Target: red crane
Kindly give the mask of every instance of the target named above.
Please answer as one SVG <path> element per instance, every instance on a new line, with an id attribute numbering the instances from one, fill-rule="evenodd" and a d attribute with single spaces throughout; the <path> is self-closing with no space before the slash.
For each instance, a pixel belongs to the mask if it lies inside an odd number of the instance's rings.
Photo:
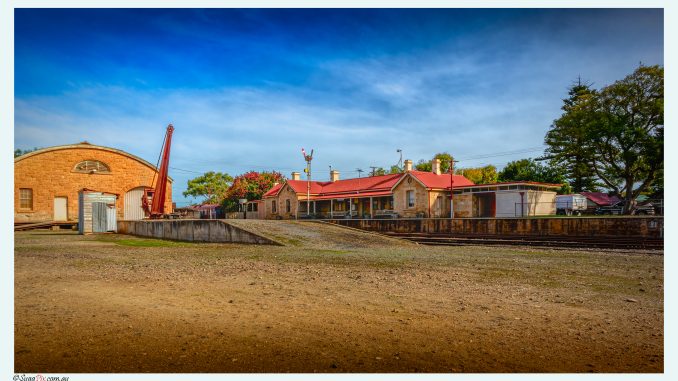
<path id="1" fill-rule="evenodd" d="M 165 203 L 167 183 L 169 163 L 170 151 L 172 135 L 174 128 L 170 123 L 167 128 L 161 152 L 159 168 L 157 171 L 157 180 L 153 188 L 146 188 L 142 200 L 142 206 L 147 217 L 151 219 L 158 219 L 163 218 L 167 215 L 165 212 Z M 154 174 L 154 179 L 156 178 Z"/>

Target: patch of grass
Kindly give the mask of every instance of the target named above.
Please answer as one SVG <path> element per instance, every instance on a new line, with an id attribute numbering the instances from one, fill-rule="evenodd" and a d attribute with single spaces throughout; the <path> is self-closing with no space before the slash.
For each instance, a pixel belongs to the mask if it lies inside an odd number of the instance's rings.
<path id="1" fill-rule="evenodd" d="M 189 243 L 165 240 L 157 239 L 126 238 L 121 238 L 109 236 L 103 236 L 97 239 L 97 241 L 114 243 L 121 246 L 140 247 L 189 247 L 194 245 Z"/>
<path id="2" fill-rule="evenodd" d="M 160 240 L 136 239 L 124 239 L 115 241 L 115 243 L 122 246 L 143 247 L 167 247 L 188 246 L 186 243 L 179 242 Z"/>

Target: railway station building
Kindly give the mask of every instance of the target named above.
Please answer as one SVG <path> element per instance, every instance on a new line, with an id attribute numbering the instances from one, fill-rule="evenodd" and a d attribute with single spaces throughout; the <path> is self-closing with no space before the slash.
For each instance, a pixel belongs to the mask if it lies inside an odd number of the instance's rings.
<path id="1" fill-rule="evenodd" d="M 562 185 L 531 182 L 519 182 L 488 184 L 475 184 L 463 176 L 440 173 L 440 163 L 438 159 L 432 161 L 432 172 L 412 170 L 412 161 L 406 159 L 404 173 L 340 180 L 338 171 L 330 171 L 330 181 L 326 182 L 300 180 L 298 172 L 293 172 L 291 179 L 275 186 L 263 195 L 260 207 L 264 207 L 261 217 L 268 219 L 288 219 L 303 218 L 309 214 L 317 218 L 448 218 L 450 214 L 450 189 L 453 189 L 454 218 L 488 218 L 536 216 L 556 214 L 555 198 L 557 189 Z"/>
<path id="2" fill-rule="evenodd" d="M 144 188 L 152 187 L 156 170 L 155 166 L 141 158 L 121 150 L 82 142 L 77 144 L 50 147 L 31 152 L 15 158 L 14 165 L 14 223 L 24 223 L 50 221 L 78 221 L 78 202 L 79 192 L 84 190 L 116 195 L 115 207 L 117 219 L 135 220 L 145 218 L 141 203 Z M 165 203 L 166 210 L 172 210 L 172 179 L 168 179 Z"/>

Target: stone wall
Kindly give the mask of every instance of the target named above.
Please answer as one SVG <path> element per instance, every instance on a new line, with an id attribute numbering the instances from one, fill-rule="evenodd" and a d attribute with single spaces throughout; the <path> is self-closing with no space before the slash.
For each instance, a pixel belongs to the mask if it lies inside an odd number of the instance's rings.
<path id="1" fill-rule="evenodd" d="M 663 217 L 631 217 L 595 217 L 539 218 L 500 218 L 428 219 L 401 219 L 387 220 L 347 219 L 327 220 L 331 222 L 350 227 L 379 232 L 424 233 L 434 233 L 494 235 L 580 236 L 595 237 L 619 237 L 619 236 L 656 238 L 663 237 L 663 230 L 664 222 Z"/>
<path id="2" fill-rule="evenodd" d="M 232 225 L 222 220 L 169 220 L 155 221 L 143 220 L 141 221 L 118 221 L 118 233 L 152 238 L 196 242 L 233 243 L 268 244 L 275 245 L 282 245 L 272 240 L 254 233 Z"/>
<path id="3" fill-rule="evenodd" d="M 124 217 L 124 194 L 131 189 L 141 186 L 151 187 L 155 172 L 153 168 L 123 152 L 96 146 L 81 144 L 62 149 L 56 149 L 23 156 L 15 159 L 14 170 L 14 214 L 15 222 L 34 222 L 52 220 L 54 213 L 54 197 L 67 197 L 68 220 L 78 220 L 78 191 L 84 188 L 102 192 L 117 194 L 116 208 L 118 220 Z M 80 173 L 73 170 L 76 165 L 85 160 L 96 160 L 105 163 L 110 169 L 110 173 Z M 33 209 L 20 209 L 19 188 L 31 188 L 33 193 Z M 172 183 L 168 180 L 165 206 L 168 211 L 172 211 Z"/>
<path id="4" fill-rule="evenodd" d="M 394 205 L 394 211 L 400 216 L 404 218 L 412 218 L 420 216 L 429 216 L 429 206 L 430 204 L 428 190 L 420 183 L 410 175 L 408 175 L 393 189 Z M 407 191 L 411 191 L 414 191 L 415 198 L 414 207 L 408 207 L 407 202 Z"/>
<path id="5" fill-rule="evenodd" d="M 473 216 L 473 196 L 469 193 L 464 194 L 456 194 L 453 196 L 454 208 L 454 214 L 455 218 L 468 218 Z"/>

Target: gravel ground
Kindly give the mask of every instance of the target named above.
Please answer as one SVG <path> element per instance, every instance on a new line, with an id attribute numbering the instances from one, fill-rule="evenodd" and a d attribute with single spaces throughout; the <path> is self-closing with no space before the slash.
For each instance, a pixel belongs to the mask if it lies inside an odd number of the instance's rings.
<path id="1" fill-rule="evenodd" d="M 66 231 L 15 233 L 15 373 L 123 372 L 663 372 L 663 256 L 611 251 L 592 252 L 496 247 L 430 247 L 364 237 L 341 244 L 341 232 L 333 240 L 304 230 L 297 237 L 287 236 L 289 247 L 224 244 L 193 244 L 143 239 L 120 235 L 79 236 Z"/>
<path id="2" fill-rule="evenodd" d="M 379 234 L 331 224 L 318 221 L 294 221 L 286 220 L 282 221 L 268 220 L 244 220 L 232 219 L 228 223 L 279 242 L 287 246 L 322 249 L 346 250 L 391 247 L 414 246 L 412 242 Z"/>

